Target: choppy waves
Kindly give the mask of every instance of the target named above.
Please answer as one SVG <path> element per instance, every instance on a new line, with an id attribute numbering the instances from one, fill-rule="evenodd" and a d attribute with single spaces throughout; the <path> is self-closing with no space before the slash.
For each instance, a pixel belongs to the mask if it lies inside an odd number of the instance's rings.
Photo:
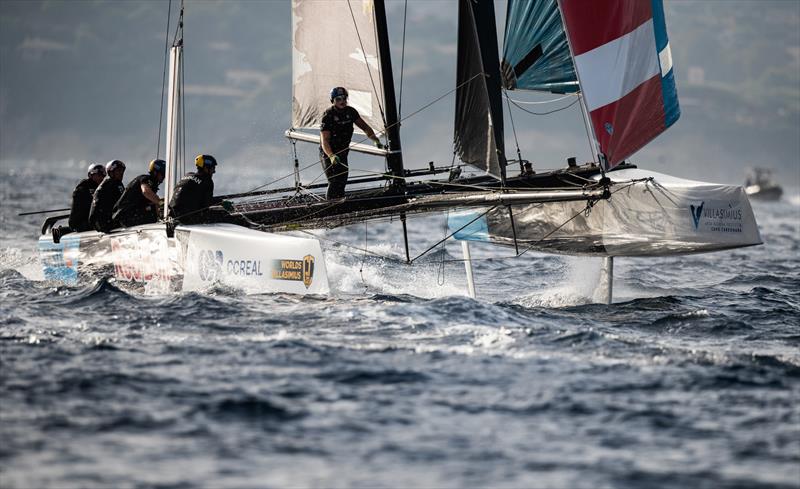
<path id="1" fill-rule="evenodd" d="M 37 225 L 33 219 L 12 230 L 0 256 L 0 480 L 2 487 L 354 487 L 796 487 L 800 476 L 800 270 L 797 252 L 800 236 L 794 204 L 755 206 L 766 245 L 727 253 L 654 260 L 618 260 L 614 305 L 598 304 L 595 297 L 599 264 L 591 260 L 536 255 L 512 264 L 476 246 L 476 271 L 479 300 L 466 298 L 463 267 L 440 259 L 456 256 L 455 248 L 415 268 L 331 246 L 325 256 L 334 291 L 330 297 L 244 296 L 230 288 L 165 296 L 138 296 L 103 278 L 73 287 L 41 281 L 32 248 Z M 392 242 L 392 223 L 371 230 L 373 240 Z M 400 256 L 397 245 L 383 245 L 379 253 Z M 3 207 L 3 223 L 12 218 Z"/>

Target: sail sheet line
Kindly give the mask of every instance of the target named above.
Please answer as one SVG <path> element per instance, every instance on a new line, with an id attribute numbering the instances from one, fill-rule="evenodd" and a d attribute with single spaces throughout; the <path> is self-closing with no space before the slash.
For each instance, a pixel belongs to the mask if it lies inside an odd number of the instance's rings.
<path id="1" fill-rule="evenodd" d="M 567 109 L 578 103 L 580 99 L 577 98 L 569 104 L 563 107 L 540 113 L 529 110 L 519 105 L 514 101 L 510 98 L 506 97 L 508 101 L 509 101 L 515 106 L 522 111 L 527 113 L 533 115 L 541 116 L 548 115 L 562 111 Z"/>
<path id="2" fill-rule="evenodd" d="M 486 215 L 498 206 L 492 206 L 485 211 L 479 214 L 474 218 L 456 230 L 452 232 L 421 253 L 416 256 L 407 263 L 413 264 L 415 261 L 428 253 L 444 242 L 448 239 Z"/>
<path id="3" fill-rule="evenodd" d="M 548 100 L 542 101 L 523 101 L 510 98 L 506 92 L 504 92 L 505 98 L 509 99 L 514 102 L 518 104 L 525 105 L 542 105 L 546 104 L 553 103 L 569 98 L 578 96 L 575 94 L 568 94 L 555 99 Z"/>

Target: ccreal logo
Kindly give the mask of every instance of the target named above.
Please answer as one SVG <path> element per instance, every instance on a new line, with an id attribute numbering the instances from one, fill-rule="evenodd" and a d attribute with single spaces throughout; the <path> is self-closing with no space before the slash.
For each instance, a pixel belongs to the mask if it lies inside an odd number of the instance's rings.
<path id="1" fill-rule="evenodd" d="M 221 250 L 211 251 L 213 250 L 201 250 L 199 258 L 199 274 L 202 281 L 217 281 L 221 276 L 223 260 L 223 254 Z"/>

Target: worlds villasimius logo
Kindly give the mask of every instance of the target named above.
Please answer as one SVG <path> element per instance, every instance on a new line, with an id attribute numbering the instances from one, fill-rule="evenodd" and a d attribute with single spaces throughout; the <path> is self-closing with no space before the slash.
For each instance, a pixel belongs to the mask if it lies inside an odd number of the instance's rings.
<path id="1" fill-rule="evenodd" d="M 305 255 L 302 260 L 290 259 L 279 259 L 273 260 L 272 265 L 271 278 L 277 280 L 301 281 L 307 289 L 313 282 L 315 266 L 315 259 L 313 255 Z"/>
<path id="2" fill-rule="evenodd" d="M 690 205 L 690 209 L 692 216 L 694 227 L 697 230 L 699 227 L 700 220 L 702 216 L 703 208 L 705 204 L 705 200 L 698 205 L 699 206 Z"/>
<path id="3" fill-rule="evenodd" d="M 224 261 L 222 250 L 201 250 L 199 257 L 199 274 L 202 281 L 216 281 L 221 277 L 223 261 Z"/>

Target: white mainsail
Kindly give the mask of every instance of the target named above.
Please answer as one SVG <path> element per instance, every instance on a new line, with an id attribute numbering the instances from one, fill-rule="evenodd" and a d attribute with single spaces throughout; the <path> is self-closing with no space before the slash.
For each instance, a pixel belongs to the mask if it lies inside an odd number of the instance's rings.
<path id="1" fill-rule="evenodd" d="M 349 90 L 349 105 L 357 110 L 364 121 L 379 133 L 385 130 L 383 111 L 385 97 L 381 79 L 374 4 L 373 0 L 292 0 L 293 97 L 292 128 L 297 129 L 319 130 L 319 125 L 324 111 L 331 106 L 329 94 L 332 87 L 343 86 Z"/>

